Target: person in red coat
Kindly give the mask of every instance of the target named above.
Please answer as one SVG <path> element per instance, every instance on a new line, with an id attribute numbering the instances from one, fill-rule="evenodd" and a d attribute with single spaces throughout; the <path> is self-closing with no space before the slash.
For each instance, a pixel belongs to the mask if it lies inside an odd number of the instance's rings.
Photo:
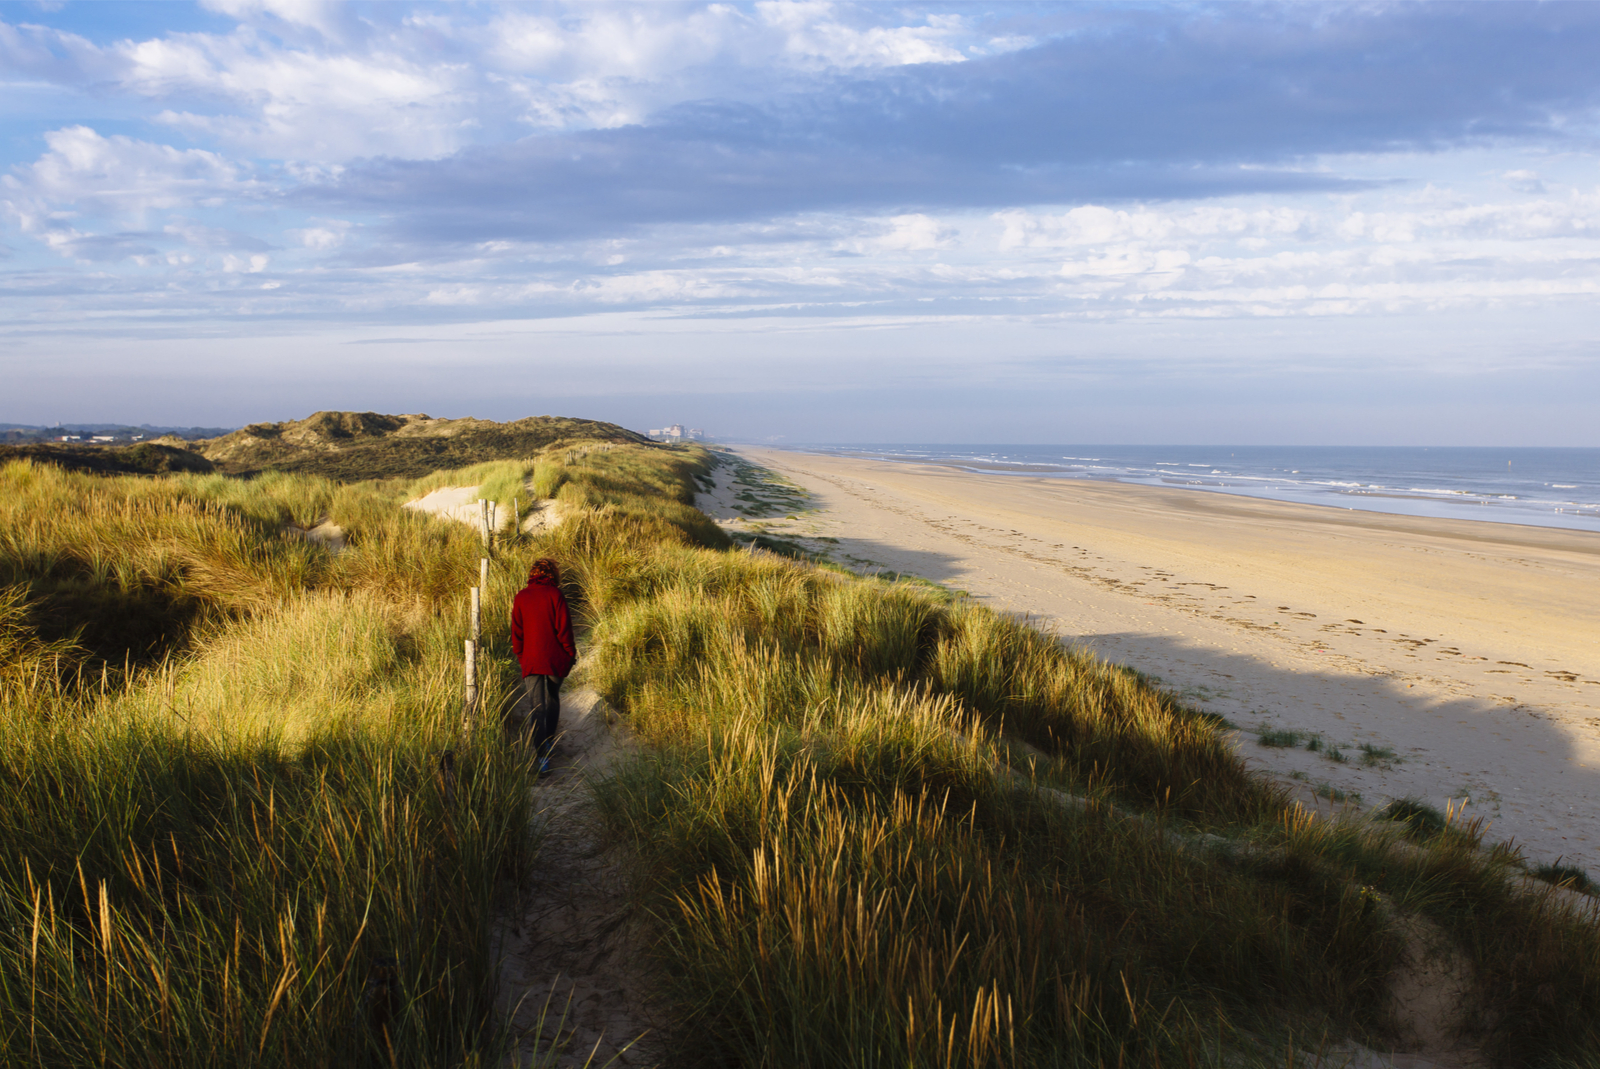
<path id="1" fill-rule="evenodd" d="M 559 719 L 559 688 L 577 658 L 568 605 L 560 589 L 560 572 L 555 561 L 541 558 L 531 566 L 527 584 L 514 598 L 511 609 L 512 645 L 523 675 L 524 696 L 509 728 L 513 737 L 531 729 L 532 739 L 540 760 L 540 771 L 549 771 L 549 756 Z"/>

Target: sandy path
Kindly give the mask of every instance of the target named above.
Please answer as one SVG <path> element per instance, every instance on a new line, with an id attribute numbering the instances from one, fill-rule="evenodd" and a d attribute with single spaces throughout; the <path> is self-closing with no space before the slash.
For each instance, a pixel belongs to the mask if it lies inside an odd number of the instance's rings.
<path id="1" fill-rule="evenodd" d="M 814 495 L 812 510 L 793 520 L 768 521 L 771 534 L 838 540 L 812 543 L 847 562 L 916 574 L 961 588 L 999 609 L 1029 614 L 1085 648 L 1153 674 L 1197 704 L 1240 725 L 1239 744 L 1248 759 L 1281 775 L 1297 774 L 1306 793 L 1357 792 L 1367 806 L 1404 795 L 1466 802 L 1465 816 L 1486 818 L 1492 839 L 1515 839 L 1536 862 L 1564 858 L 1600 872 L 1600 536 L 1583 532 L 1382 515 L 1199 492 L 1043 478 L 980 476 L 949 468 L 744 448 L 739 453 L 790 478 Z M 1344 764 L 1304 749 L 1271 749 L 1255 743 L 1259 728 L 1313 733 L 1348 756 Z M 701 506 L 731 525 L 744 526 L 724 477 Z M 1360 743 L 1396 757 L 1363 764 Z"/>
<path id="2" fill-rule="evenodd" d="M 634 746 L 623 722 L 592 689 L 580 687 L 562 695 L 561 730 L 553 761 L 556 771 L 534 787 L 536 812 L 545 832 L 530 879 L 515 906 L 503 915 L 495 933 L 502 956 L 501 983 L 502 1012 L 511 1012 L 519 1060 L 563 1042 L 565 1051 L 553 1064 L 563 1066 L 652 1066 L 662 1061 L 649 993 L 659 985 L 644 962 L 648 933 L 625 883 L 624 845 L 609 843 L 602 833 L 587 782 Z M 550 1010 L 540 1021 L 548 999 Z"/>

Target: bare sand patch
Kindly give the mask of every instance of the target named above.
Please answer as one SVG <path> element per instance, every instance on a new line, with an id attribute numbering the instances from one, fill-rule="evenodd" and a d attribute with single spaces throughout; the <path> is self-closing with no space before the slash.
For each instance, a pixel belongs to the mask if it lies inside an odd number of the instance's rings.
<path id="1" fill-rule="evenodd" d="M 324 516 L 318 523 L 309 528 L 292 524 L 284 526 L 283 531 L 286 535 L 328 547 L 335 554 L 343 551 L 346 546 L 346 531 Z"/>
<path id="2" fill-rule="evenodd" d="M 814 506 L 792 518 L 763 521 L 769 533 L 802 541 L 851 565 L 919 575 L 963 590 L 998 609 L 1029 615 L 1082 648 L 1154 675 L 1190 702 L 1238 725 L 1235 741 L 1250 764 L 1292 780 L 1306 805 L 1327 808 L 1330 794 L 1371 806 L 1402 796 L 1462 805 L 1465 819 L 1485 817 L 1491 839 L 1520 843 L 1533 860 L 1600 866 L 1600 534 L 1553 529 L 1385 515 L 1200 492 L 1038 477 L 973 475 L 953 468 L 741 447 L 739 453 L 806 488 Z M 703 504 L 731 526 L 746 524 L 736 496 L 721 482 Z M 1291 743 L 1274 748 L 1257 743 L 1263 730 Z"/>
<path id="3" fill-rule="evenodd" d="M 563 518 L 563 510 L 558 502 L 549 499 L 531 501 L 521 519 L 521 530 L 526 533 L 535 534 L 559 525 Z"/>
<path id="4" fill-rule="evenodd" d="M 415 500 L 403 503 L 402 507 L 461 522 L 477 529 L 480 523 L 479 486 L 448 487 L 435 490 Z M 524 511 L 521 517 L 521 531 L 532 533 L 558 525 L 562 517 L 558 503 L 550 500 L 534 499 L 530 489 L 527 497 L 522 500 Z M 508 530 L 514 522 L 513 511 L 510 507 L 502 505 L 491 509 L 491 516 L 496 530 Z"/>
<path id="5" fill-rule="evenodd" d="M 432 491 L 420 498 L 404 503 L 402 507 L 465 523 L 476 528 L 480 522 L 480 506 L 477 499 L 479 486 L 464 487 L 447 487 Z"/>

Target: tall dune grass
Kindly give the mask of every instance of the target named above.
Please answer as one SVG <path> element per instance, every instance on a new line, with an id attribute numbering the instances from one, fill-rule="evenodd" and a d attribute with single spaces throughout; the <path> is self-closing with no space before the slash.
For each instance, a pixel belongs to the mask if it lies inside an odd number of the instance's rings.
<path id="1" fill-rule="evenodd" d="M 670 1049 L 675 1065 L 1232 1066 L 1308 1064 L 1326 1043 L 1354 1039 L 1384 1048 L 1404 1038 L 1389 988 L 1413 917 L 1429 918 L 1472 962 L 1478 1042 L 1496 1066 L 1586 1066 L 1600 1061 L 1600 941 L 1593 909 L 1546 885 L 1530 891 L 1515 850 L 1483 848 L 1481 829 L 1315 820 L 1245 771 L 1210 721 L 1132 672 L 1072 651 L 1036 629 L 963 600 L 728 547 L 726 535 L 691 504 L 714 459 L 698 448 L 564 443 L 503 469 L 564 503 L 559 527 L 502 539 L 485 596 L 485 718 L 462 735 L 455 692 L 467 598 L 480 551 L 474 530 L 397 509 L 419 483 L 336 484 L 304 477 L 99 479 L 15 466 L 0 470 L 0 688 L 0 799 L 0 898 L 0 1062 L 25 1065 L 479 1065 L 496 1058 L 488 922 L 496 881 L 529 863 L 527 770 L 499 745 L 494 720 L 517 689 L 504 611 L 533 558 L 555 556 L 590 642 L 584 672 L 627 716 L 646 749 L 595 790 L 608 827 L 632 844 L 639 892 L 658 920 L 658 954 L 678 1016 Z M 178 621 L 135 657 L 127 637 L 41 624 L 46 614 L 143 603 Z M 339 555 L 282 533 L 328 515 L 349 532 Z"/>
<path id="2" fill-rule="evenodd" d="M 598 791 L 610 824 L 634 843 L 661 924 L 663 961 L 680 1011 L 683 1064 L 1010 1066 L 1284 1065 L 1313 1058 L 1326 1044 L 1355 1040 L 1383 1049 L 1406 1039 L 1389 984 L 1408 953 L 1406 917 L 1426 917 L 1462 947 L 1485 983 L 1463 995 L 1481 1027 L 1472 1040 L 1500 1064 L 1585 1065 L 1600 1057 L 1600 939 L 1593 910 L 1526 887 L 1515 851 L 1486 851 L 1471 828 L 1417 845 L 1392 826 L 1315 820 L 1245 770 L 1212 721 L 1132 672 L 1076 652 L 1022 622 L 912 586 L 851 577 L 763 554 L 707 552 L 690 537 L 654 537 L 636 512 L 625 468 L 562 492 L 577 504 L 609 496 L 537 544 L 566 555 L 594 624 L 588 678 L 625 712 L 650 751 Z M 688 494 L 693 471 L 670 472 Z"/>
<path id="3" fill-rule="evenodd" d="M 395 485 L 348 487 L 309 477 L 106 479 L 17 464 L 0 470 L 0 569 L 8 582 L 0 601 L 0 940 L 0 1063 L 8 1065 L 471 1065 L 492 1063 L 498 1049 L 489 927 L 496 888 L 526 864 L 531 851 L 526 764 L 505 750 L 491 720 L 463 734 L 458 690 L 466 587 L 477 579 L 477 545 L 471 530 L 400 512 Z M 113 659 L 82 643 L 97 615 L 135 614 L 154 606 L 153 644 Z M 493 617 L 481 682 L 490 709 L 504 703 L 516 682 L 498 615 Z M 350 547 L 338 556 L 282 532 L 330 514 L 349 527 Z M 40 634 L 43 619 L 54 620 L 58 637 Z"/>

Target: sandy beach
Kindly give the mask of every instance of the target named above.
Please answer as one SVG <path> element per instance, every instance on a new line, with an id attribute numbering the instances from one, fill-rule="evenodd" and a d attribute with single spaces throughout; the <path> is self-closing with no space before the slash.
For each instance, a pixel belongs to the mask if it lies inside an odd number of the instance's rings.
<path id="1" fill-rule="evenodd" d="M 1193 703 L 1238 725 L 1234 738 L 1250 763 L 1286 778 L 1308 803 L 1327 809 L 1334 798 L 1369 807 L 1403 795 L 1462 806 L 1466 819 L 1484 818 L 1490 840 L 1514 840 L 1534 862 L 1564 860 L 1600 872 L 1600 535 L 1545 528 L 1395 516 L 1199 492 L 1037 477 L 976 475 L 942 465 L 890 462 L 741 447 L 741 455 L 786 477 L 811 494 L 810 509 L 763 523 L 770 533 L 800 539 L 854 566 L 915 574 L 962 590 L 1000 610 L 1027 614 L 1073 643 L 1156 676 Z M 699 505 L 730 526 L 744 526 L 724 470 L 717 494 L 703 496 Z M 1261 731 L 1300 733 L 1294 746 L 1262 746 Z"/>

